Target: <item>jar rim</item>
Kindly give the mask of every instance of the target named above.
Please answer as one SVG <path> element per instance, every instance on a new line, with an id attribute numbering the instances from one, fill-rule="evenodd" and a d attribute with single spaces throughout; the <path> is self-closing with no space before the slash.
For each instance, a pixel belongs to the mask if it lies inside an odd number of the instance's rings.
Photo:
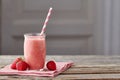
<path id="1" fill-rule="evenodd" d="M 43 37 L 41 36 L 45 37 L 45 34 L 41 35 L 39 34 L 41 33 L 26 33 L 25 32 L 24 37 L 26 36 L 31 37 L 35 36 L 33 37 L 38 36 L 40 36 Z"/>

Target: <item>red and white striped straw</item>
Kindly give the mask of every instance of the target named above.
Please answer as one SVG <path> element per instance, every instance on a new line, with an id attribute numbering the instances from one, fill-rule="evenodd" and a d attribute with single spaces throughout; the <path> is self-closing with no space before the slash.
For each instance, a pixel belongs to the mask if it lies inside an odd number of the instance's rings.
<path id="1" fill-rule="evenodd" d="M 46 26 L 50 17 L 52 9 L 52 8 L 51 6 L 48 12 L 47 16 L 42 29 L 40 35 L 43 35 L 44 31 L 45 33 L 46 27 Z"/>

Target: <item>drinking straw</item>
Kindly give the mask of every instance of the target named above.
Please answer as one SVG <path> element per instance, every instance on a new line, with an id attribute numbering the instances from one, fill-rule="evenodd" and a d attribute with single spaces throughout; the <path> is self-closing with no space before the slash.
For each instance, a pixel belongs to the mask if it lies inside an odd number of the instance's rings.
<path id="1" fill-rule="evenodd" d="M 51 6 L 49 10 L 46 18 L 42 29 L 40 35 L 43 35 L 46 29 L 46 26 L 50 17 L 52 9 L 52 8 Z"/>

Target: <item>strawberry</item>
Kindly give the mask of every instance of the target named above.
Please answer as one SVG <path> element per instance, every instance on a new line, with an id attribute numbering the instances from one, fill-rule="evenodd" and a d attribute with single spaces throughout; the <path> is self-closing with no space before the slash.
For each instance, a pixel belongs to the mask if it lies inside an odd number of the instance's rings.
<path id="1" fill-rule="evenodd" d="M 21 58 L 16 58 L 11 65 L 11 69 L 16 69 L 16 64 L 23 59 Z"/>
<path id="2" fill-rule="evenodd" d="M 21 60 L 23 61 L 19 61 L 16 65 L 16 69 L 19 71 L 23 71 L 29 69 L 29 66 L 25 61 Z"/>
<path id="3" fill-rule="evenodd" d="M 56 63 L 53 61 L 48 61 L 46 65 L 49 70 L 56 70 Z"/>

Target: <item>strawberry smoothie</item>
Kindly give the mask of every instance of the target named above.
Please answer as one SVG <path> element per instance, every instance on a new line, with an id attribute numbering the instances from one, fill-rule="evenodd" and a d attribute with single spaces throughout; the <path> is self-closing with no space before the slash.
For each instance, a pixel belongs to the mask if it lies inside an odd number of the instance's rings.
<path id="1" fill-rule="evenodd" d="M 25 34 L 24 37 L 25 37 L 24 42 L 24 54 L 25 60 L 29 65 L 31 70 L 37 70 L 43 68 L 45 63 L 46 49 L 45 35 L 42 35 L 41 37 L 40 33 L 32 33 L 30 34 Z"/>

